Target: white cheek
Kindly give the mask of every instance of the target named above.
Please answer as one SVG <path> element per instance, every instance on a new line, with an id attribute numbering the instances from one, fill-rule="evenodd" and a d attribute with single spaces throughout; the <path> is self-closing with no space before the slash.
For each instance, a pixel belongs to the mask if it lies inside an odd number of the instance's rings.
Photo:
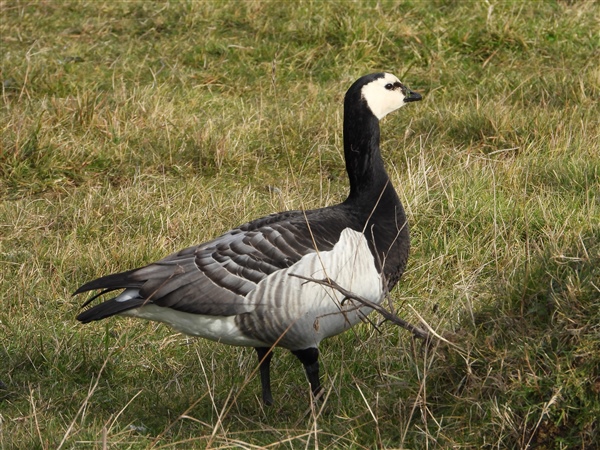
<path id="1" fill-rule="evenodd" d="M 403 106 L 404 106 L 404 97 L 400 90 L 388 90 L 374 83 L 364 86 L 362 94 L 370 109 L 376 117 L 380 120 L 386 115 Z"/>

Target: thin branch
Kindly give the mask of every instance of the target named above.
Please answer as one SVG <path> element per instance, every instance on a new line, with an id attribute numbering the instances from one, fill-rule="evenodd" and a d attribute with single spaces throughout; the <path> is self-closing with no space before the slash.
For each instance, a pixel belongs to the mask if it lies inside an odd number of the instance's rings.
<path id="1" fill-rule="evenodd" d="M 364 305 L 373 309 L 382 315 L 386 319 L 399 326 L 411 332 L 415 337 L 429 341 L 430 337 L 430 333 L 427 331 L 415 326 L 400 318 L 396 315 L 390 312 L 380 305 L 370 301 L 347 290 L 331 279 L 315 279 L 292 273 L 289 275 L 314 283 L 332 288 L 344 295 L 344 300 L 348 299 L 355 300 Z"/>

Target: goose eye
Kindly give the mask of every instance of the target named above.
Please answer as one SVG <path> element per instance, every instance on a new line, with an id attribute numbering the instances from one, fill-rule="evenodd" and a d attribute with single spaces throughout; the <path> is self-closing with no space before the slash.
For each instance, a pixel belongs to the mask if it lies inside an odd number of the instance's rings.
<path id="1" fill-rule="evenodd" d="M 394 89 L 394 85 L 391 83 L 389 83 L 385 85 L 385 89 L 389 90 L 393 90 Z"/>

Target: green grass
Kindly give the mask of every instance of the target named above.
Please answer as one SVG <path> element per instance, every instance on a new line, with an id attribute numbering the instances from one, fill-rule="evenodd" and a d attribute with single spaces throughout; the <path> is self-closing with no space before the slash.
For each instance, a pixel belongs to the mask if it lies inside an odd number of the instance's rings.
<path id="1" fill-rule="evenodd" d="M 594 1 L 476 2 L 441 0 L 429 2 L 243 2 L 0 2 L 2 105 L 0 111 L 0 382 L 0 447 L 4 449 L 97 448 L 375 448 L 483 448 L 595 449 L 600 439 L 600 135 L 599 5 Z M 366 324 L 322 344 L 322 365 L 329 396 L 320 411 L 310 411 L 303 368 L 288 352 L 277 351 L 273 366 L 275 407 L 262 407 L 253 351 L 186 338 L 159 324 L 116 318 L 83 327 L 74 320 L 82 300 L 69 294 L 93 277 L 146 264 L 186 246 L 205 241 L 249 219 L 280 210 L 317 207 L 343 200 L 347 187 L 341 148 L 342 95 L 360 75 L 380 70 L 393 72 L 425 98 L 382 121 L 382 143 L 387 166 L 410 217 L 413 248 L 408 270 L 392 295 L 398 314 L 416 324 L 421 318 L 447 340 L 425 350 L 404 331 L 385 323 L 377 331 Z"/>

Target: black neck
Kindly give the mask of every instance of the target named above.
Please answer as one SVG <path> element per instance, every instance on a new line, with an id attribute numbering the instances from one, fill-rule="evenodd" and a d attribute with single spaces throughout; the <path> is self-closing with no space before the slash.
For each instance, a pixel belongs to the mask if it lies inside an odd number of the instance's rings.
<path id="1" fill-rule="evenodd" d="M 388 187 L 393 189 L 390 184 L 388 175 L 385 170 L 379 147 L 380 135 L 379 121 L 362 101 L 358 103 L 346 102 L 344 112 L 344 128 L 343 132 L 345 159 L 350 185 L 350 193 L 347 202 L 357 201 L 362 198 L 377 198 Z"/>

